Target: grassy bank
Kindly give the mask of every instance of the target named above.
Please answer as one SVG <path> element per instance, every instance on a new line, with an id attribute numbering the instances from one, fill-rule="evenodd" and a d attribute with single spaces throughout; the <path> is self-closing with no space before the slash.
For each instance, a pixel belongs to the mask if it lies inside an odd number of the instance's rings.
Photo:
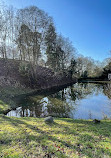
<path id="1" fill-rule="evenodd" d="M 14 100 L 14 96 L 21 95 L 34 91 L 32 89 L 26 88 L 20 88 L 8 87 L 4 87 L 0 86 L 0 114 L 5 112 L 8 111 L 8 110 L 16 107 L 16 104 Z"/>
<path id="2" fill-rule="evenodd" d="M 48 88 L 46 87 L 42 89 L 41 88 L 39 89 L 24 88 L 20 88 L 16 87 L 16 88 L 8 86 L 5 87 L 1 86 L 0 87 L 0 114 L 7 113 L 7 111 L 8 111 L 17 107 L 19 107 L 15 104 L 17 104 L 17 100 L 22 99 L 20 98 L 25 98 L 26 96 L 41 95 L 48 94 L 46 95 L 52 94 L 56 92 L 57 92 L 65 87 L 66 87 L 73 84 L 73 81 L 72 83 L 68 83 L 63 85 L 58 86 L 48 87 Z"/>
<path id="3" fill-rule="evenodd" d="M 59 119 L 55 119 L 53 124 L 49 125 L 44 123 L 44 119 L 40 118 L 20 118 L 8 117 L 0 116 L 0 156 L 6 158 L 41 158 L 57 158 L 93 158 L 101 158 L 105 157 L 106 158 L 110 158 L 111 156 L 111 121 L 109 120 L 102 120 L 100 124 L 95 124 L 90 120 L 87 121 L 85 120 Z"/>

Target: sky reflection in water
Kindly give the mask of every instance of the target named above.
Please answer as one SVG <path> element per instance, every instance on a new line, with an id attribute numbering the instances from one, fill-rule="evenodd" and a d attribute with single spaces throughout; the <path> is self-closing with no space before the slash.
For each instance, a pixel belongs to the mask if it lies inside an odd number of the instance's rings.
<path id="1" fill-rule="evenodd" d="M 102 119 L 106 117 L 111 118 L 111 94 L 110 85 L 94 84 L 90 83 L 86 84 L 77 83 L 70 87 L 64 89 L 56 93 L 49 95 L 45 96 L 47 95 L 39 96 L 41 95 L 36 96 L 32 96 L 25 98 L 22 99 L 17 102 L 17 106 L 16 110 L 13 110 L 8 113 L 7 116 L 25 117 L 44 117 L 48 115 L 51 115 L 57 117 L 69 117 L 77 119 Z"/>

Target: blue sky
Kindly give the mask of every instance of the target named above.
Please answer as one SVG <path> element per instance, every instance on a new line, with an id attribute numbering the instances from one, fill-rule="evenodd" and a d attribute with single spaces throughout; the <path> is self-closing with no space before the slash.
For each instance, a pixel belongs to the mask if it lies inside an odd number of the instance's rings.
<path id="1" fill-rule="evenodd" d="M 101 61 L 110 56 L 109 52 L 111 49 L 111 0 L 4 0 L 4 2 L 8 5 L 12 5 L 17 8 L 22 8 L 31 5 L 35 5 L 46 12 L 51 16 L 53 17 L 56 28 L 58 33 L 60 33 L 64 36 L 69 38 L 77 49 L 79 53 L 84 55 L 85 56 L 89 56 L 96 60 L 97 60 Z"/>

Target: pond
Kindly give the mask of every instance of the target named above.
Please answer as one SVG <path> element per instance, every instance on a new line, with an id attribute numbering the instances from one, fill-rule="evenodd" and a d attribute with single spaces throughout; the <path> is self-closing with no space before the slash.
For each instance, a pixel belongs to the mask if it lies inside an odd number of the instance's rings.
<path id="1" fill-rule="evenodd" d="M 44 117 L 50 115 L 56 117 L 65 117 L 77 119 L 96 119 L 111 118 L 111 84 L 104 84 L 84 83 L 77 83 L 73 85 L 63 89 L 55 93 L 50 94 L 38 95 L 31 96 L 20 99 L 16 104 L 17 104 L 17 108 L 7 113 L 7 116 L 24 117 Z"/>

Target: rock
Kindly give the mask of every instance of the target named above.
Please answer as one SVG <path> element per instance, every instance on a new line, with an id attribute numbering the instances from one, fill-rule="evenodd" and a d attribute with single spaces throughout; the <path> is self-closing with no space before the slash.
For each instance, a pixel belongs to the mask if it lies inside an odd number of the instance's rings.
<path id="1" fill-rule="evenodd" d="M 51 116 L 49 116 L 45 118 L 45 122 L 48 123 L 53 123 L 54 121 L 53 122 L 53 117 Z"/>
<path id="2" fill-rule="evenodd" d="M 93 121 L 95 124 L 100 123 L 100 120 L 94 119 Z"/>

